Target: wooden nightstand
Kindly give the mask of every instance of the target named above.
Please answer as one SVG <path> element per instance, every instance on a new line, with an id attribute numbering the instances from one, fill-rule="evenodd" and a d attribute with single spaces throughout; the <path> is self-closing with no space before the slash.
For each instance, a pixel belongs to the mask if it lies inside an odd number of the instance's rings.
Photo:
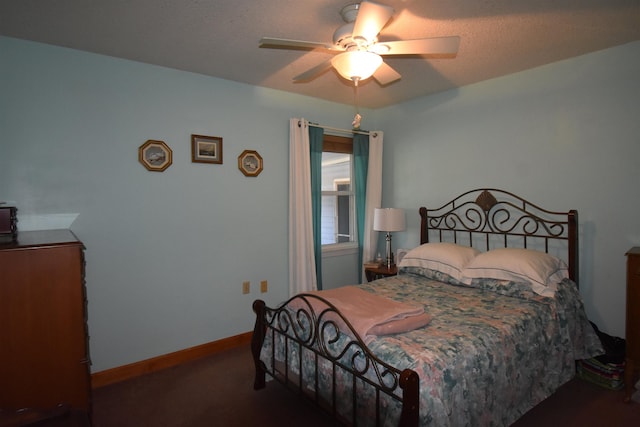
<path id="1" fill-rule="evenodd" d="M 393 265 L 389 268 L 386 267 L 386 265 L 383 265 L 379 267 L 369 267 L 365 268 L 365 274 L 368 282 L 385 277 L 393 276 L 397 275 L 397 266 Z"/>

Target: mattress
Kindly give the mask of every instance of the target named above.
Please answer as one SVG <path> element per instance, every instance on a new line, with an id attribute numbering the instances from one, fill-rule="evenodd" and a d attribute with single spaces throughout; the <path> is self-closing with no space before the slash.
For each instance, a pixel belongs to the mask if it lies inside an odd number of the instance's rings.
<path id="1" fill-rule="evenodd" d="M 479 280 L 470 285 L 457 285 L 414 274 L 408 268 L 398 275 L 359 285 L 364 290 L 401 302 L 422 304 L 432 319 L 425 327 L 398 334 L 378 337 L 371 341 L 368 347 L 376 356 L 399 369 L 409 368 L 417 372 L 420 378 L 420 424 L 439 426 L 508 426 L 574 376 L 576 360 L 587 359 L 602 353 L 602 347 L 585 314 L 581 298 L 574 283 L 567 279 L 559 283 L 554 298 L 541 296 L 515 283 L 493 280 Z M 375 425 L 376 416 L 381 425 L 398 425 L 400 403 L 393 399 L 383 398 L 379 414 L 373 413 L 375 393 L 363 380 L 353 380 L 340 370 L 333 371 L 329 363 L 324 363 L 316 370 L 312 353 L 288 343 L 285 347 L 278 338 L 275 343 L 267 335 L 260 358 L 269 366 L 275 356 L 275 364 L 289 363 L 285 370 L 295 376 L 302 375 L 305 392 L 319 396 L 320 400 L 337 402 L 338 419 L 357 420 L 358 425 Z M 349 338 L 343 335 L 331 345 L 337 357 L 348 363 L 358 364 L 357 350 L 348 345 Z M 368 366 L 362 366 L 364 379 L 380 375 Z M 352 404 L 354 387 L 358 396 L 357 403 Z M 331 387 L 335 377 L 337 386 Z"/>

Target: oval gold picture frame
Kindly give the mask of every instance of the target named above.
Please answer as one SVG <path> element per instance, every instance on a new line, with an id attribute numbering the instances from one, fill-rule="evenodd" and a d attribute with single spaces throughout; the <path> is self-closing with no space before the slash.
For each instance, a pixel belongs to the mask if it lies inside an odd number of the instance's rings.
<path id="1" fill-rule="evenodd" d="M 161 172 L 167 169 L 172 163 L 172 151 L 167 144 L 162 141 L 154 140 L 148 140 L 139 147 L 138 157 L 140 162 L 147 170 L 152 171 Z"/>
<path id="2" fill-rule="evenodd" d="M 262 172 L 263 168 L 263 159 L 257 151 L 253 150 L 244 150 L 238 158 L 238 166 L 240 170 L 245 176 L 252 177 L 256 177 Z"/>

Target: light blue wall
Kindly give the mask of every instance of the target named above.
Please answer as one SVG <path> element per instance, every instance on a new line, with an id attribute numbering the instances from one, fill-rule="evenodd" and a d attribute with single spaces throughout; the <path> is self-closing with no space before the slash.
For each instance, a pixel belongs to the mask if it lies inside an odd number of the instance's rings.
<path id="1" fill-rule="evenodd" d="M 349 128 L 354 108 L 184 72 L 18 40 L 0 37 L 0 199 L 16 201 L 22 218 L 32 215 L 79 214 L 71 227 L 86 244 L 89 323 L 94 372 L 138 361 L 251 330 L 253 321 L 250 302 L 259 297 L 274 305 L 287 297 L 287 235 L 288 118 L 305 117 L 334 127 Z M 624 333 L 624 251 L 640 242 L 639 210 L 640 106 L 640 44 L 636 43 L 364 114 L 364 127 L 385 130 L 383 206 L 406 207 L 409 231 L 394 234 L 394 249 L 417 244 L 417 208 L 424 203 L 442 204 L 452 195 L 479 186 L 497 186 L 516 192 L 542 205 L 580 210 L 582 248 L 581 283 L 589 315 L 608 332 L 620 335 Z M 164 140 L 173 150 L 174 164 L 163 173 L 148 172 L 137 162 L 137 148 L 148 139 Z M 190 163 L 190 134 L 224 137 L 224 165 Z M 265 169 L 258 178 L 246 178 L 237 168 L 237 156 L 245 149 L 255 149 L 263 156 Z M 333 273 L 345 267 L 340 257 L 323 265 Z M 260 295 L 257 283 L 268 279 L 270 292 Z M 252 281 L 251 295 L 241 295 L 241 283 Z M 334 260 L 337 270 L 327 267 Z"/>
<path id="2" fill-rule="evenodd" d="M 394 247 L 413 247 L 418 243 L 419 207 L 428 203 L 438 208 L 453 196 L 478 187 L 497 187 L 516 193 L 542 206 L 560 210 L 578 209 L 579 213 L 581 249 L 580 284 L 588 314 L 602 329 L 616 335 L 624 336 L 625 278 L 625 251 L 640 242 L 640 42 L 626 45 L 413 101 L 376 111 L 376 127 L 385 131 L 383 206 L 407 208 L 408 231 L 394 234 Z"/>
<path id="3" fill-rule="evenodd" d="M 288 296 L 287 233 L 289 117 L 304 117 L 333 127 L 350 127 L 353 107 L 140 63 L 7 38 L 0 39 L 0 200 L 16 201 L 19 211 L 19 229 L 32 215 L 79 214 L 71 228 L 86 245 L 90 341 L 94 372 L 150 358 L 252 330 L 253 324 L 252 300 L 261 297 L 274 306 Z M 223 165 L 192 164 L 189 138 L 192 133 L 223 137 Z M 173 165 L 161 173 L 148 171 L 138 162 L 138 147 L 150 138 L 164 141 L 173 149 Z M 256 178 L 245 177 L 237 168 L 237 156 L 245 149 L 257 150 L 264 159 L 264 171 Z M 270 292 L 261 295 L 258 282 L 268 279 Z M 242 281 L 252 281 L 251 294 L 241 294 Z"/>

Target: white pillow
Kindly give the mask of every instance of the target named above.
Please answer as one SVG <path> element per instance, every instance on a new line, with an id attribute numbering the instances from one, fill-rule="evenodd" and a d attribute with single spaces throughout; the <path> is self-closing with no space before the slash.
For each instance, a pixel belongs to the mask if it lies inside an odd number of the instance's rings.
<path id="1" fill-rule="evenodd" d="M 435 243 L 427 243 L 411 250 L 402 259 L 398 267 L 419 267 L 441 272 L 446 274 L 457 280 L 462 278 L 462 271 L 465 265 L 480 253 L 477 249 L 446 242 L 437 242 Z"/>
<path id="2" fill-rule="evenodd" d="M 469 285 L 474 278 L 489 278 L 530 284 L 534 292 L 544 296 L 553 296 L 559 282 L 568 277 L 568 269 L 566 264 L 563 260 L 543 252 L 528 249 L 510 248 L 499 248 L 482 253 L 475 257 L 463 270 L 461 282 Z"/>

